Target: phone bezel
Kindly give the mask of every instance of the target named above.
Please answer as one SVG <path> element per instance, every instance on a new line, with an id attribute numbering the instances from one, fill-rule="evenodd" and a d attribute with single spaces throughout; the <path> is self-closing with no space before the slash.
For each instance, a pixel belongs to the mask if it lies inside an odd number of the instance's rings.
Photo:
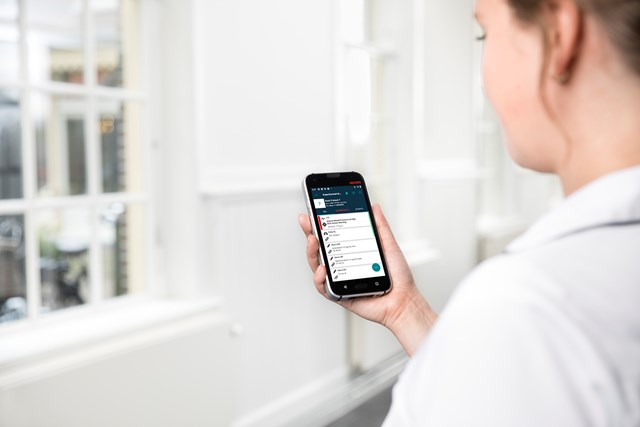
<path id="1" fill-rule="evenodd" d="M 341 172 L 339 173 L 316 173 L 308 175 L 304 180 L 303 184 L 308 212 L 312 220 L 313 231 L 320 244 L 320 255 L 323 266 L 328 258 L 324 241 L 318 238 L 319 225 L 317 221 L 318 215 L 315 206 L 311 203 L 312 199 L 311 188 L 326 187 L 361 185 L 363 189 L 366 204 L 373 228 L 375 238 L 385 275 L 345 281 L 334 282 L 331 273 L 327 271 L 325 286 L 328 295 L 335 300 L 386 295 L 391 290 L 392 284 L 384 252 L 373 213 L 366 183 L 363 176 L 356 172 Z"/>

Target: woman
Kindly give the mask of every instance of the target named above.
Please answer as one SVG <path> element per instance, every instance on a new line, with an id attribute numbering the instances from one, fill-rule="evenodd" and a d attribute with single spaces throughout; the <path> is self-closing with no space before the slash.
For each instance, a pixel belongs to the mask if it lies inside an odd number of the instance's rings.
<path id="1" fill-rule="evenodd" d="M 537 171 L 555 173 L 560 177 L 567 199 L 509 246 L 505 253 L 482 264 L 463 281 L 439 318 L 418 291 L 407 264 L 379 207 L 374 212 L 394 283 L 393 292 L 381 298 L 338 302 L 345 308 L 392 331 L 412 358 L 394 389 L 393 404 L 384 426 L 640 426 L 640 0 L 477 0 L 476 18 L 485 32 L 483 67 L 485 91 L 502 121 L 509 153 L 518 164 Z M 300 223 L 307 236 L 307 254 L 317 290 L 324 295 L 325 268 L 318 263 L 318 243 L 311 233 L 309 217 L 301 214 Z"/>

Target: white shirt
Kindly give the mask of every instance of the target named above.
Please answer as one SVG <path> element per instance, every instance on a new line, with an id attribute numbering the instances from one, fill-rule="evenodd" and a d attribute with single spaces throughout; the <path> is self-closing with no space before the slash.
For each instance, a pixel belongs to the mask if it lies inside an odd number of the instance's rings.
<path id="1" fill-rule="evenodd" d="M 569 427 L 580 426 L 640 426 L 640 166 L 608 174 L 574 193 L 508 247 L 506 253 L 481 264 L 460 285 L 435 326 L 405 369 L 394 389 L 392 406 L 384 427 L 413 426 Z"/>

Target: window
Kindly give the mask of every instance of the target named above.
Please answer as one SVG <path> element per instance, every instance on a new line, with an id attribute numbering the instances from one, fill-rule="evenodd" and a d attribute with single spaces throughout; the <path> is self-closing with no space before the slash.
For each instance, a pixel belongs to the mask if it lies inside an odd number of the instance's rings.
<path id="1" fill-rule="evenodd" d="M 94 304 L 109 298 L 144 291 L 150 201 L 144 179 L 147 144 L 144 137 L 145 94 L 140 85 L 140 6 L 137 0 L 0 0 L 0 117 L 0 324 L 28 317 L 35 318 L 46 313 L 82 304 Z"/>

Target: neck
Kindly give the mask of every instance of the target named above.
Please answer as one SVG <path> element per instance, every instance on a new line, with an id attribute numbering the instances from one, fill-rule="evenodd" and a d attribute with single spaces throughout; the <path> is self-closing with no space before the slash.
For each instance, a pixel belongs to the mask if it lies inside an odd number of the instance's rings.
<path id="1" fill-rule="evenodd" d="M 626 65 L 597 21 L 586 18 L 580 51 L 575 62 L 571 79 L 567 85 L 557 86 L 555 94 L 557 116 L 565 142 L 553 169 L 560 177 L 566 196 L 591 182 L 607 174 L 640 164 L 640 76 Z"/>
<path id="2" fill-rule="evenodd" d="M 635 166 L 640 166 L 640 148 L 634 153 L 630 153 L 629 157 L 625 158 L 616 158 L 612 159 L 604 158 L 593 158 L 580 162 L 573 163 L 562 170 L 557 172 L 560 178 L 565 196 L 567 196 L 593 181 L 601 177 L 613 172 Z M 640 145 L 640 140 L 636 142 Z"/>
<path id="3" fill-rule="evenodd" d="M 592 80 L 582 85 L 583 93 L 578 93 L 574 99 L 576 107 L 573 115 L 562 118 L 561 122 L 567 124 L 567 141 L 564 159 L 557 165 L 556 172 L 561 180 L 565 195 L 568 195 L 598 178 L 612 172 L 640 164 L 640 79 L 634 76 L 626 81 L 618 81 L 613 84 L 599 86 Z"/>

